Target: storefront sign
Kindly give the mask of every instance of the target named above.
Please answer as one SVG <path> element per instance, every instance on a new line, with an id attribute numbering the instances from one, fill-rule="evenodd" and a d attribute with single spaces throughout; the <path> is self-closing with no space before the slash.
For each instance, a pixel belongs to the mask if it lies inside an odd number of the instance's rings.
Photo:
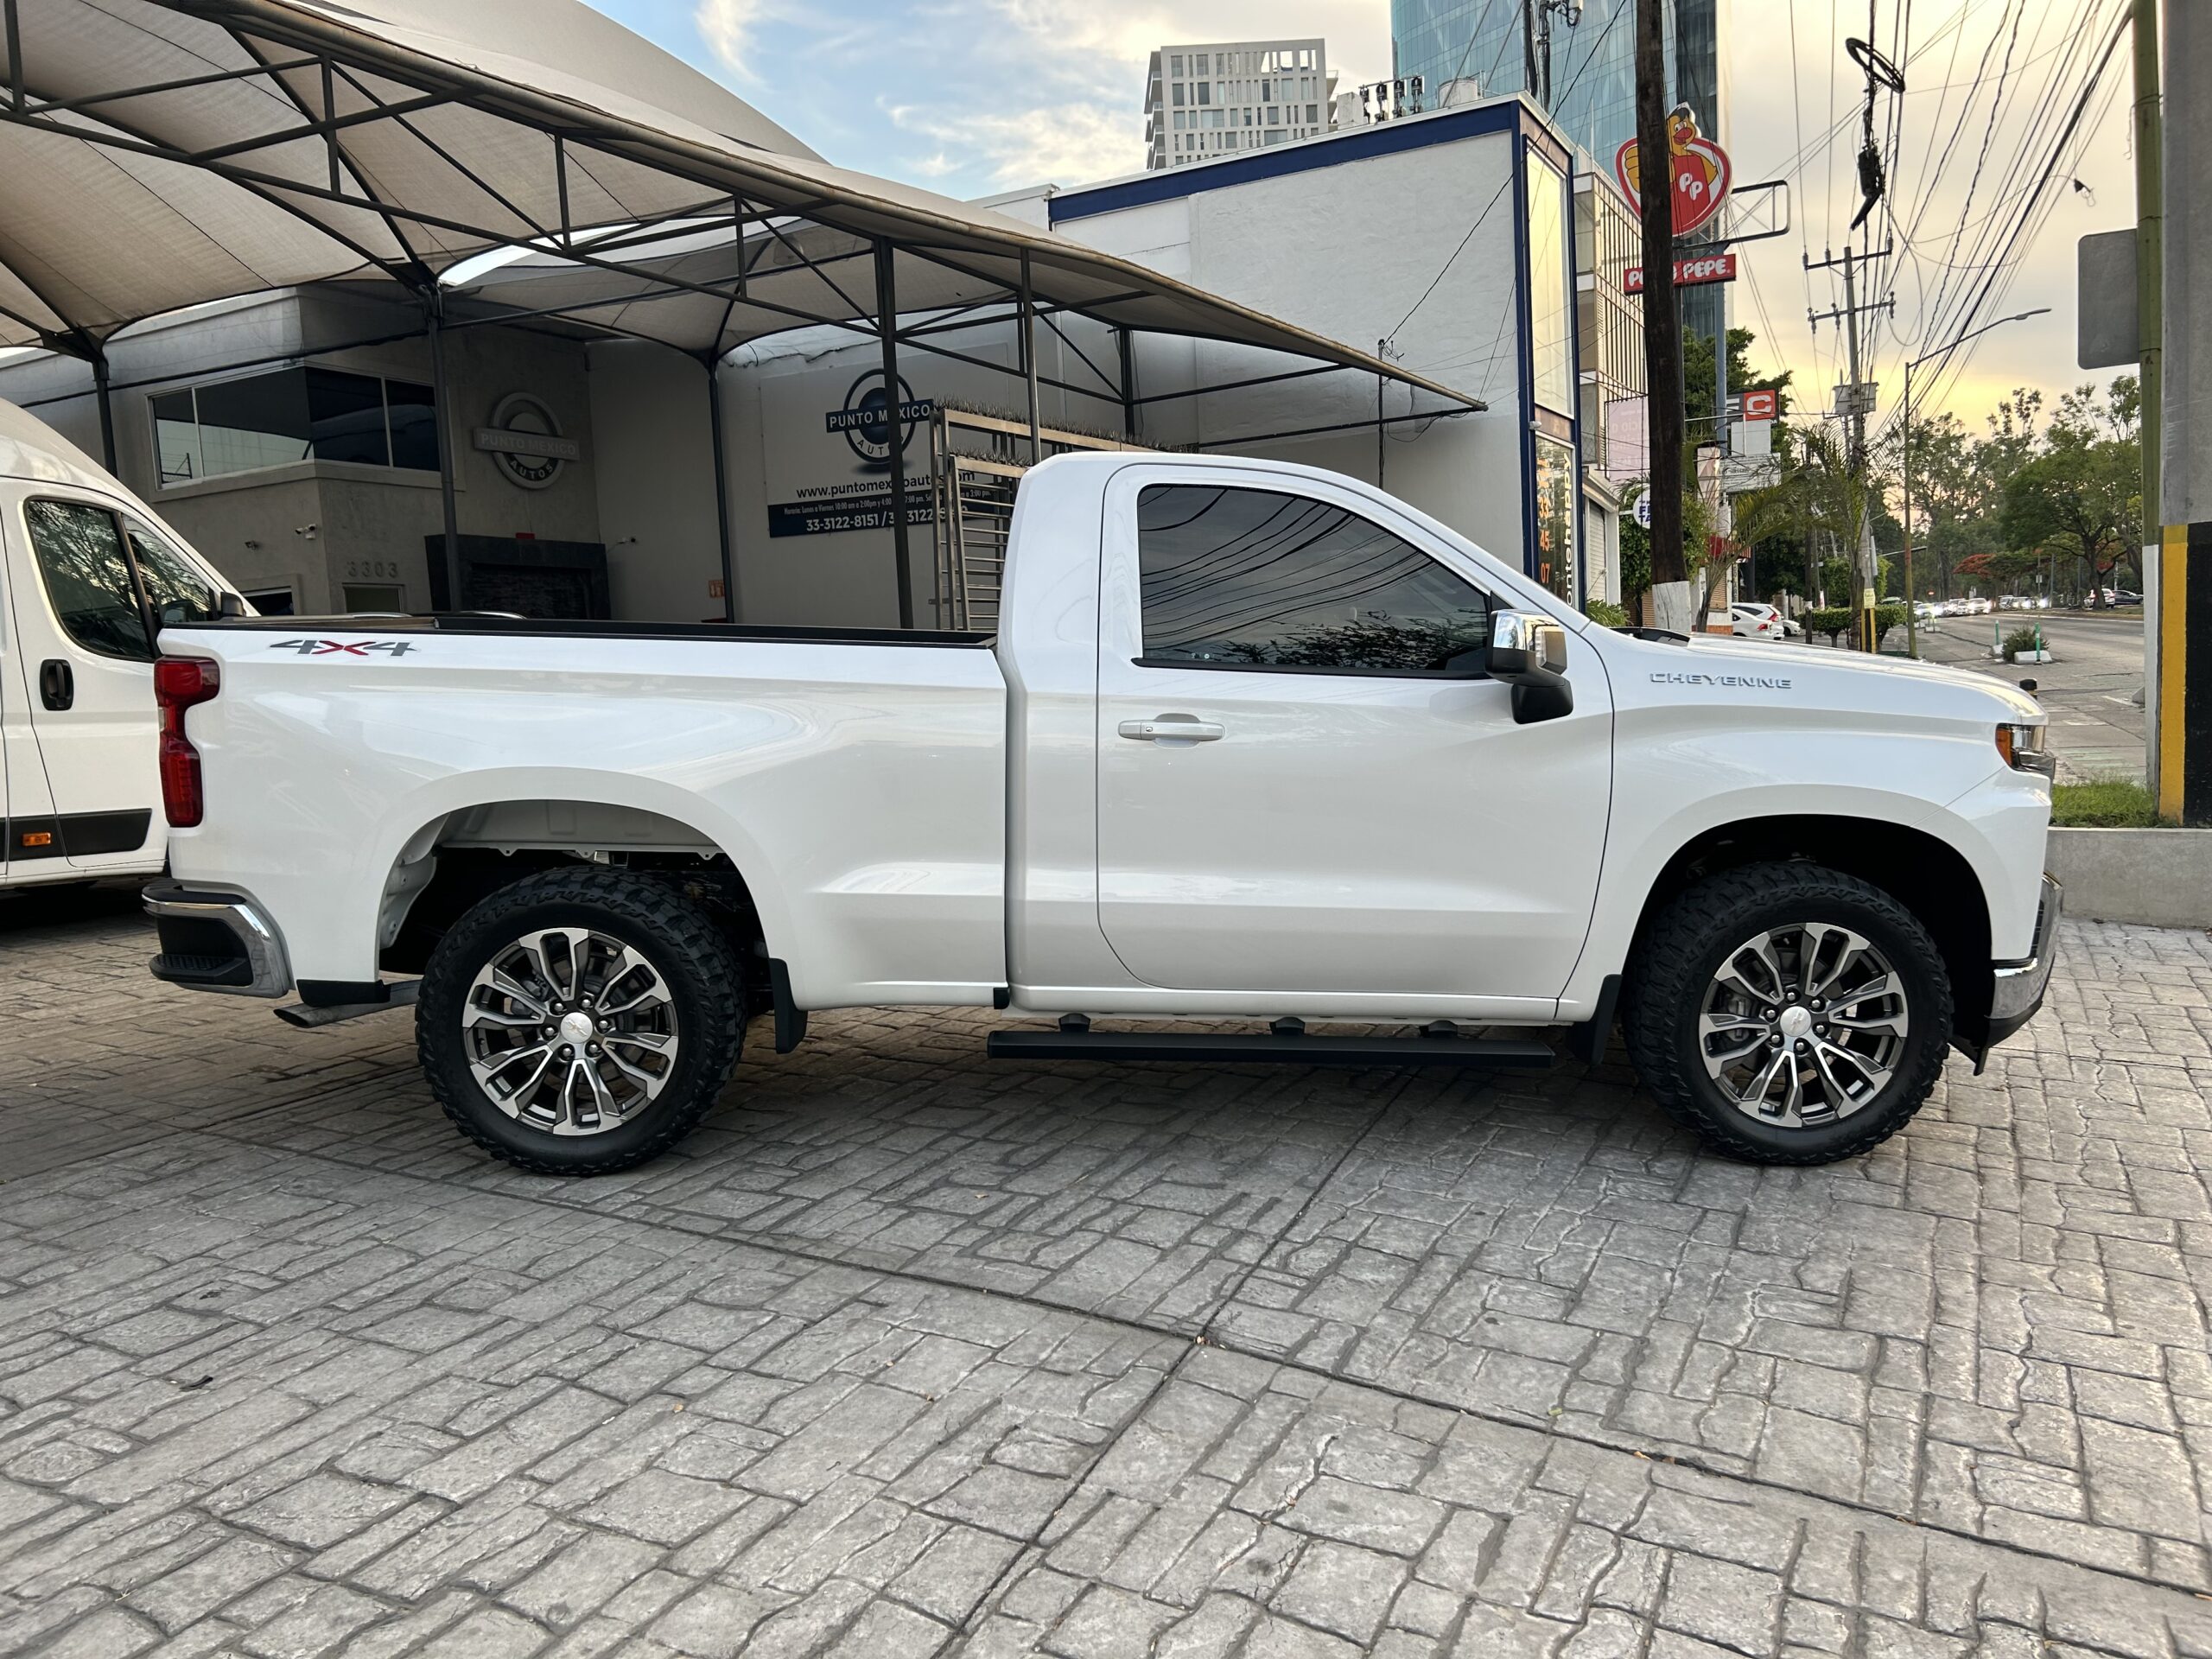
<path id="1" fill-rule="evenodd" d="M 768 504 L 768 534 L 773 538 L 886 530 L 891 526 L 890 460 L 894 428 L 906 472 L 905 512 L 908 525 L 929 525 L 934 516 L 928 448 L 916 443 L 916 435 L 937 413 L 934 399 L 917 397 L 901 378 L 894 416 L 887 404 L 881 371 L 874 369 L 850 381 L 838 406 L 822 411 L 818 436 L 806 437 L 808 428 L 767 422 L 770 478 L 796 491 L 796 498 Z M 825 438 L 842 439 L 842 446 L 825 453 L 821 447 Z"/>
<path id="2" fill-rule="evenodd" d="M 473 440 L 476 449 L 493 454 L 503 475 L 521 488 L 543 489 L 556 481 L 564 463 L 581 460 L 581 445 L 576 440 L 563 436 L 550 408 L 532 394 L 517 391 L 502 398 L 493 410 L 489 425 L 475 429 Z"/>
<path id="3" fill-rule="evenodd" d="M 1677 259 L 1673 262 L 1675 286 L 1681 287 L 1731 282 L 1738 276 L 1737 256 L 1732 252 Z M 1627 293 L 1636 294 L 1643 291 L 1643 273 L 1642 266 L 1629 266 L 1624 271 L 1624 288 Z"/>
<path id="4" fill-rule="evenodd" d="M 1718 215 L 1728 195 L 1733 171 L 1729 158 L 1719 145 L 1698 132 L 1695 116 L 1686 104 L 1669 113 L 1667 123 L 1673 233 L 1677 238 L 1697 230 Z M 1641 213 L 1640 178 L 1637 142 L 1633 137 L 1620 146 L 1615 156 L 1615 172 L 1632 211 Z"/>

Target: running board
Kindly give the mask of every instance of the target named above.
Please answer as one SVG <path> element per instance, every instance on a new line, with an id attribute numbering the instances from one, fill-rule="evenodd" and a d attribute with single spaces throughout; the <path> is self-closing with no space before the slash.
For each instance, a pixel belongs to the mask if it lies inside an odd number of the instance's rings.
<path id="1" fill-rule="evenodd" d="M 273 1010 L 278 1019 L 301 1029 L 317 1029 L 372 1014 L 413 1006 L 418 998 L 421 982 L 420 978 L 388 983 L 387 999 L 376 1001 L 319 1006 L 302 1004 L 288 1006 Z"/>
<path id="2" fill-rule="evenodd" d="M 988 1037 L 986 1054 L 995 1058 L 1225 1063 L 1278 1063 L 1377 1067 L 1443 1065 L 1485 1069 L 1544 1069 L 1554 1065 L 1557 1057 L 1548 1045 L 1527 1039 L 1424 1036 L 1401 1039 L 1303 1034 L 1105 1032 L 1024 1028 L 995 1031 Z"/>

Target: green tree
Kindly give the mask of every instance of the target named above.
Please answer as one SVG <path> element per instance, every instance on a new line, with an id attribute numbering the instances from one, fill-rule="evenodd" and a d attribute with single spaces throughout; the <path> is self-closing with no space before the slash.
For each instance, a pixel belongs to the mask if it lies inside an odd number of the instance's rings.
<path id="1" fill-rule="evenodd" d="M 1713 344 L 1708 337 L 1687 334 L 1683 339 L 1683 371 L 1685 408 L 1690 445 L 1713 442 L 1715 392 Z M 1748 390 L 1774 390 L 1777 394 L 1777 410 L 1783 415 L 1789 413 L 1791 372 L 1771 373 L 1760 371 L 1750 362 L 1749 353 L 1757 335 L 1748 328 L 1732 327 L 1728 330 L 1728 385 L 1732 395 Z"/>
<path id="2" fill-rule="evenodd" d="M 1799 550 L 1798 568 L 1805 569 L 1804 548 L 1815 550 L 1808 581 L 1824 594 L 1830 606 L 1856 604 L 1856 583 L 1851 574 L 1851 550 L 1858 546 L 1867 512 L 1878 501 L 1878 485 L 1852 475 L 1840 439 L 1822 427 L 1796 429 L 1780 482 L 1768 489 L 1746 493 L 1736 497 L 1736 536 L 1740 542 L 1764 546 L 1779 541 Z"/>
<path id="3" fill-rule="evenodd" d="M 2055 555 L 2086 566 L 2090 606 L 2100 603 L 2101 590 L 2134 547 L 2140 499 L 2139 385 L 2133 375 L 2116 377 L 2102 397 L 2092 385 L 2082 385 L 2063 395 L 2037 453 L 2013 470 L 2003 486 L 2001 517 L 2005 550 L 2017 556 Z"/>

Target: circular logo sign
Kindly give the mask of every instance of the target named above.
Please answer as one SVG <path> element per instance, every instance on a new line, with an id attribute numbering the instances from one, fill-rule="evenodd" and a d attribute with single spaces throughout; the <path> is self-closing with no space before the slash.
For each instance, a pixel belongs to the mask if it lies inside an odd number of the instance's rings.
<path id="1" fill-rule="evenodd" d="M 830 423 L 833 429 L 840 431 L 856 456 L 873 467 L 887 463 L 891 452 L 892 416 L 880 370 L 861 375 L 849 389 L 841 409 L 832 414 Z M 917 404 L 902 376 L 898 385 L 899 447 L 902 452 L 911 444 L 916 423 L 929 412 L 929 406 Z"/>
<path id="2" fill-rule="evenodd" d="M 1650 529 L 1652 511 L 1649 493 L 1647 490 L 1638 495 L 1632 505 L 1631 515 L 1635 523 L 1647 531 Z"/>
<path id="3" fill-rule="evenodd" d="M 493 410 L 490 423 L 475 430 L 475 448 L 492 454 L 504 476 L 520 487 L 543 490 L 556 481 L 566 462 L 581 459 L 581 447 L 577 441 L 562 435 L 557 420 L 548 405 L 532 394 L 517 391 L 504 397 Z"/>
<path id="4" fill-rule="evenodd" d="M 1718 144 L 1699 132 L 1694 114 L 1687 105 L 1679 105 L 1668 116 L 1668 181 L 1671 197 L 1673 235 L 1680 238 L 1703 226 L 1719 213 L 1730 192 L 1733 174 L 1729 158 Z M 1618 148 L 1614 170 L 1632 211 L 1641 214 L 1641 173 L 1637 142 L 1633 137 Z"/>

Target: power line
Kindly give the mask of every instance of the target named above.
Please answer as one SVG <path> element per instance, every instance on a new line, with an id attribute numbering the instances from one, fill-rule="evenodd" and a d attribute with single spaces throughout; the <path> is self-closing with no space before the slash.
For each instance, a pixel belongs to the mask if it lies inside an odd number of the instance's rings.
<path id="1" fill-rule="evenodd" d="M 1491 211 L 1513 181 L 1513 174 L 1510 168 L 1497 192 L 1477 216 L 1468 231 L 1414 303 L 1385 338 L 1393 339 L 1433 293 L 1457 259 L 1471 242 Z"/>

